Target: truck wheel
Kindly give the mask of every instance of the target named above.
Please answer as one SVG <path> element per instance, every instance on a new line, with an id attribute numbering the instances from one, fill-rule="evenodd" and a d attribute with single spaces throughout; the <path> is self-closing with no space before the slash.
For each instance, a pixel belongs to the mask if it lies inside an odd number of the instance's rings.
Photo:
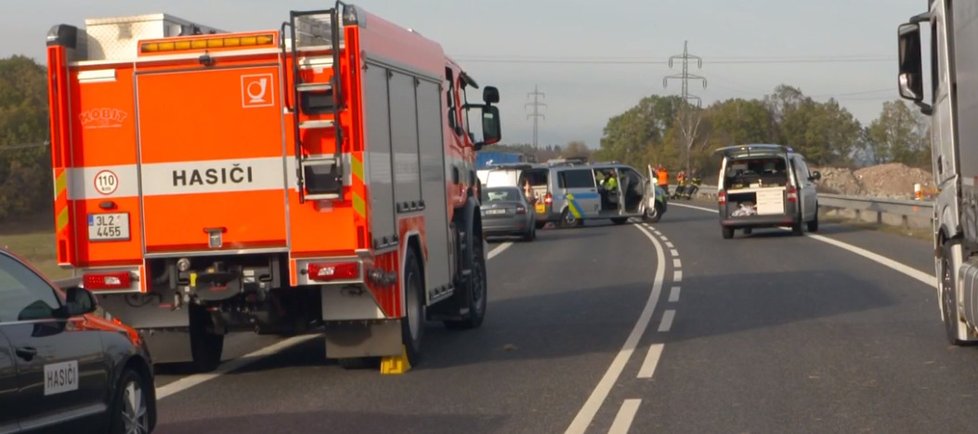
<path id="1" fill-rule="evenodd" d="M 413 249 L 409 248 L 405 258 L 404 292 L 406 309 L 405 316 L 401 321 L 402 331 L 402 341 L 406 349 L 408 360 L 413 366 L 419 362 L 421 351 L 421 343 L 424 330 L 424 321 L 425 317 L 423 292 L 424 284 L 418 260 Z M 477 243 L 481 245 L 481 239 Z"/>
<path id="2" fill-rule="evenodd" d="M 560 226 L 566 228 L 578 226 L 581 224 L 581 220 L 574 216 L 574 215 L 569 208 L 563 211 L 561 215 Z"/>
<path id="3" fill-rule="evenodd" d="M 725 239 L 729 239 L 733 238 L 734 233 L 734 229 L 730 227 L 724 226 L 721 227 L 722 231 L 722 237 Z"/>
<path id="4" fill-rule="evenodd" d="M 199 372 L 208 372 L 212 371 L 218 367 L 222 358 L 224 335 L 213 333 L 209 328 L 212 323 L 210 315 L 203 307 L 195 306 L 191 306 L 189 311 L 190 319 L 190 334 L 191 352 L 194 369 Z"/>
<path id="5" fill-rule="evenodd" d="M 792 235 L 797 236 L 801 236 L 804 234 L 803 229 L 802 222 L 802 218 L 800 214 L 797 219 L 794 224 L 793 224 L 791 229 L 792 231 Z"/>
<path id="6" fill-rule="evenodd" d="M 629 220 L 628 219 L 627 217 L 620 217 L 618 218 L 612 218 L 611 221 L 616 225 L 620 225 L 625 223 Z"/>
<path id="7" fill-rule="evenodd" d="M 460 288 L 460 290 L 469 291 L 468 297 L 468 314 L 463 320 L 450 320 L 444 321 L 446 328 L 454 330 L 479 328 L 483 322 L 486 313 L 487 303 L 487 284 L 485 258 L 483 251 L 483 244 L 479 242 L 473 244 L 472 248 L 471 269 L 471 273 L 467 279 L 466 288 Z"/>
<path id="8" fill-rule="evenodd" d="M 963 345 L 967 342 L 961 339 L 958 334 L 959 322 L 955 286 L 955 273 L 952 259 L 955 249 L 959 249 L 959 243 L 956 241 L 945 241 L 940 251 L 940 278 L 939 282 L 941 310 L 946 337 L 951 345 Z"/>
<path id="9" fill-rule="evenodd" d="M 817 208 L 816 206 L 816 211 L 813 220 L 807 222 L 807 230 L 810 232 L 814 233 L 818 231 L 819 225 L 819 224 Z"/>
<path id="10" fill-rule="evenodd" d="M 535 224 L 535 228 L 538 229 L 544 229 L 547 223 L 546 221 L 536 221 Z"/>
<path id="11" fill-rule="evenodd" d="M 115 392 L 109 417 L 109 433 L 114 434 L 127 434 L 131 433 L 142 434 L 148 434 L 152 427 L 152 410 L 150 406 L 151 401 L 149 397 L 146 380 L 135 369 L 127 368 L 123 373 Z"/>

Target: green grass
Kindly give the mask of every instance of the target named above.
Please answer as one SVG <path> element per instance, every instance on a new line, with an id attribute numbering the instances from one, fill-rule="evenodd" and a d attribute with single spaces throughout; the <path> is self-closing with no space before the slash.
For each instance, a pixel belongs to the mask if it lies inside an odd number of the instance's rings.
<path id="1" fill-rule="evenodd" d="M 26 218 L 19 221 L 5 222 L 0 226 L 0 246 L 4 247 L 29 261 L 47 277 L 51 279 L 58 279 L 71 276 L 71 271 L 58 267 L 55 258 L 55 249 L 53 216 L 49 213 L 43 213 Z"/>

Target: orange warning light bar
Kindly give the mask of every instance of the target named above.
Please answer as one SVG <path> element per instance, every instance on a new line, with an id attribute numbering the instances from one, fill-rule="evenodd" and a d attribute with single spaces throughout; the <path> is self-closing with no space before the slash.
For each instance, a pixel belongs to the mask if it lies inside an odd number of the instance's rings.
<path id="1" fill-rule="evenodd" d="M 261 33 L 226 35 L 210 35 L 148 40 L 140 43 L 140 55 L 171 54 L 182 52 L 212 50 L 222 50 L 244 48 L 268 48 L 277 47 L 278 43 L 277 33 Z"/>

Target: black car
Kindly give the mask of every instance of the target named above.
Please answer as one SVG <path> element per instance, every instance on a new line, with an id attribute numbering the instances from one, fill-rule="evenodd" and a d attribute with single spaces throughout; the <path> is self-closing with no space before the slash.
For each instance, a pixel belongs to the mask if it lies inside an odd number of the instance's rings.
<path id="1" fill-rule="evenodd" d="M 38 430 L 51 431 L 112 433 L 149 433 L 155 425 L 155 392 L 150 358 L 141 337 L 134 329 L 96 314 L 98 307 L 94 296 L 82 288 L 73 288 L 63 291 L 22 260 L 6 250 L 0 249 L 0 433 L 12 433 Z"/>

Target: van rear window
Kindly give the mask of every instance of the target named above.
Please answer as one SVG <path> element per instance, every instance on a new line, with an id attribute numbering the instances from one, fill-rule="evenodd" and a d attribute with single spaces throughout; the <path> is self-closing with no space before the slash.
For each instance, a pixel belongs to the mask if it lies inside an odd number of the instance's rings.
<path id="1" fill-rule="evenodd" d="M 727 164 L 724 180 L 724 189 L 776 186 L 786 186 L 789 180 L 786 161 L 783 157 L 758 157 L 757 158 L 730 160 Z"/>
<path id="2" fill-rule="evenodd" d="M 594 178 L 590 169 L 584 169 L 580 170 L 568 170 L 560 172 L 558 179 L 559 184 L 557 185 L 561 188 L 595 188 Z"/>

